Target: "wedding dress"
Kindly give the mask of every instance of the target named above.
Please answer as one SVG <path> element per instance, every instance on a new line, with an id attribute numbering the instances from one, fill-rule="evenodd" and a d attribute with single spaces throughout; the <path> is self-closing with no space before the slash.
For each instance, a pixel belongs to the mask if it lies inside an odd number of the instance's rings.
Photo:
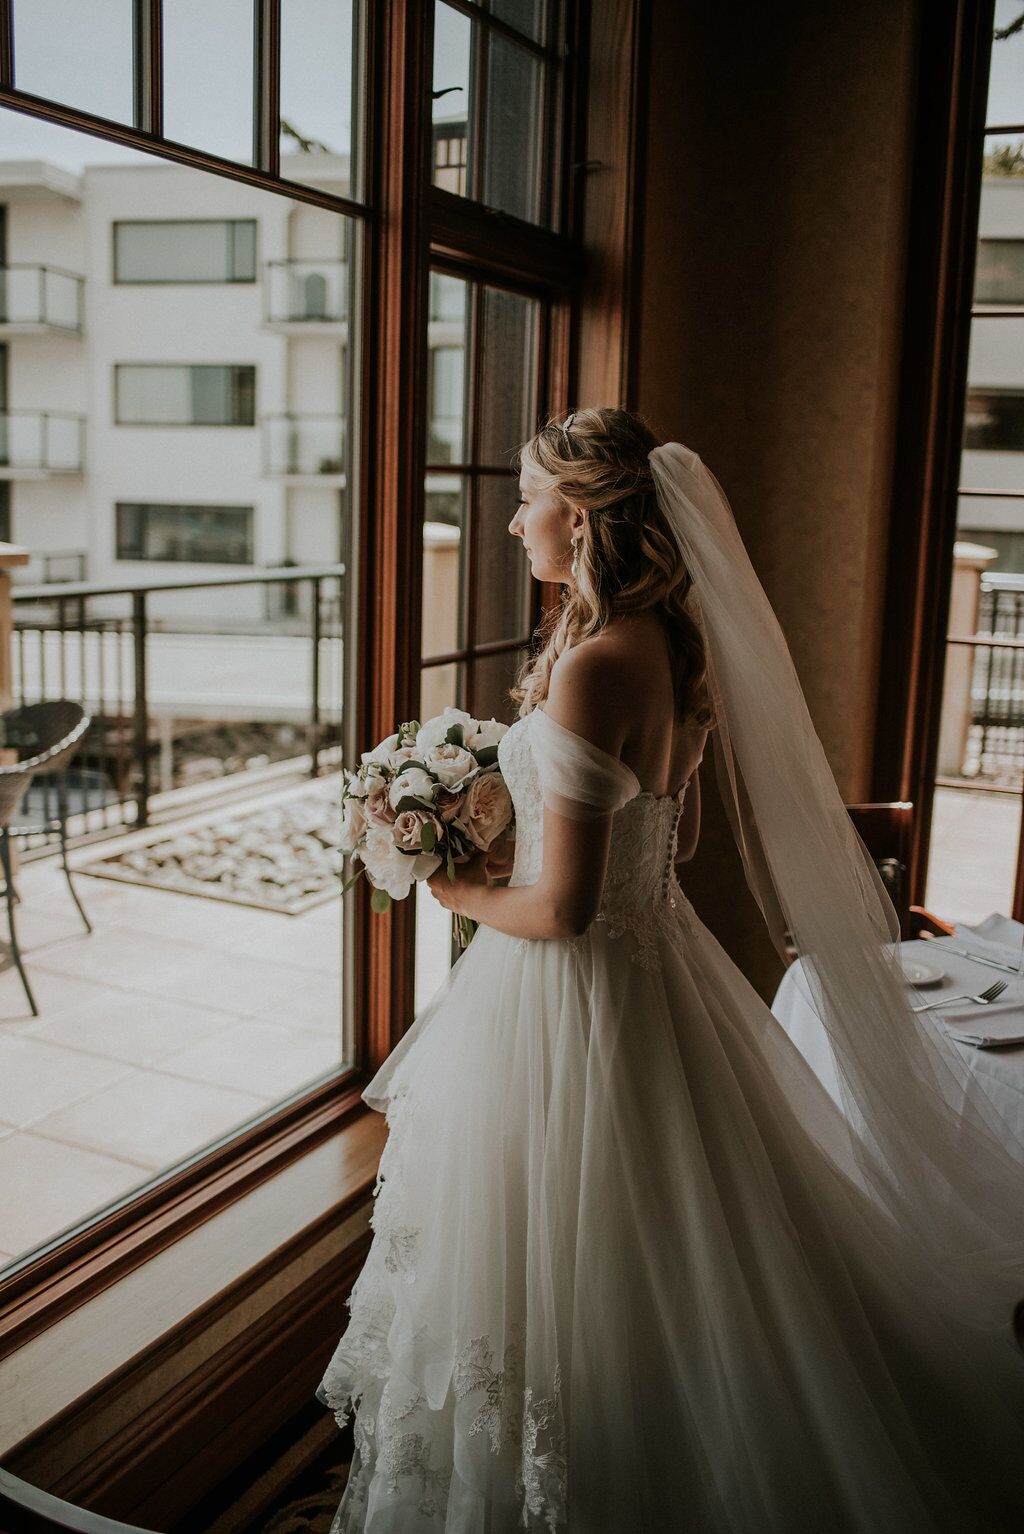
<path id="1" fill-rule="evenodd" d="M 509 727 L 497 749 L 518 821 L 512 885 L 533 883 L 541 874 L 544 806 L 580 819 L 612 813 L 611 845 L 598 917 L 574 940 L 519 939 L 483 925 L 362 1095 L 391 1125 L 374 1192 L 373 1243 L 349 1298 L 350 1318 L 316 1394 L 344 1426 L 354 1411 L 353 1467 L 330 1534 L 504 1534 L 518 1529 L 597 1534 L 1007 1534 L 1024 1529 L 1024 1358 L 1012 1335 L 1013 1308 L 1024 1296 L 1024 1150 L 931 1015 L 914 1013 L 891 944 L 899 928 L 874 866 L 853 830 L 810 718 L 783 635 L 743 548 L 722 488 L 692 450 L 670 442 L 649 454 L 659 502 L 688 568 L 705 641 L 717 780 L 749 881 L 777 947 L 790 932 L 832 1051 L 843 1107 L 832 1098 L 680 889 L 673 861 L 684 796 L 647 792 L 624 763 L 536 708 Z M 693 767 L 708 737 L 693 728 Z"/>
<path id="2" fill-rule="evenodd" d="M 541 873 L 544 791 L 615 811 L 607 875 L 598 918 L 575 940 L 518 939 L 484 925 L 362 1095 L 391 1125 L 375 1192 L 373 1245 L 349 1299 L 351 1319 L 316 1394 L 345 1423 L 355 1399 L 353 1468 L 330 1532 L 443 1530 L 471 1534 L 530 1529 L 596 1534 L 654 1531 L 906 1534 L 1023 1528 L 1024 1400 L 1005 1387 L 1020 1362 L 1012 1343 L 952 1330 L 893 1224 L 860 1185 L 839 1111 L 762 1001 L 699 919 L 674 875 L 675 836 L 686 795 L 645 792 L 626 765 L 548 717 L 542 706 L 514 723 L 499 743 L 499 761 L 515 805 L 518 832 L 511 885 L 531 884 Z"/>

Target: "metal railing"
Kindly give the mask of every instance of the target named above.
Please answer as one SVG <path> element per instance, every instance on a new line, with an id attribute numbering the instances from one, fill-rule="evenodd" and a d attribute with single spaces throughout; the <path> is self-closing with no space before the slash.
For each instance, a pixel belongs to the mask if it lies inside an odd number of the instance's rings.
<path id="1" fill-rule="evenodd" d="M 75 764 L 77 840 L 149 821 L 157 793 L 162 813 L 178 791 L 204 783 L 204 776 L 229 777 L 247 767 L 307 757 L 310 777 L 339 756 L 343 697 L 344 565 L 276 567 L 242 574 L 128 585 L 76 582 L 13 585 L 13 701 L 19 705 L 63 696 L 81 702 L 93 720 Z M 211 611 L 205 597 L 207 592 L 222 593 Z"/>
<path id="2" fill-rule="evenodd" d="M 949 644 L 972 650 L 970 725 L 968 730 L 963 774 L 967 778 L 1017 789 L 1024 780 L 1024 576 L 991 573 L 981 575 L 977 627 L 973 635 L 950 635 Z"/>
<path id="3" fill-rule="evenodd" d="M 82 299 L 84 280 L 81 276 L 52 266 L 12 263 L 0 266 L 0 326 L 29 326 L 59 332 L 80 333 L 82 325 Z"/>
<path id="4" fill-rule="evenodd" d="M 0 465 L 19 470 L 79 473 L 84 462 L 84 417 L 72 413 L 31 410 L 9 410 L 0 414 Z"/>
<path id="5" fill-rule="evenodd" d="M 348 316 L 349 265 L 343 260 L 304 260 L 290 259 L 265 262 L 267 276 L 266 295 L 266 319 L 269 324 L 343 322 Z"/>
<path id="6" fill-rule="evenodd" d="M 265 452 L 264 457 L 265 472 L 274 475 L 341 475 L 345 472 L 346 428 L 345 418 L 339 415 L 293 415 L 269 415 L 263 418 Z"/>

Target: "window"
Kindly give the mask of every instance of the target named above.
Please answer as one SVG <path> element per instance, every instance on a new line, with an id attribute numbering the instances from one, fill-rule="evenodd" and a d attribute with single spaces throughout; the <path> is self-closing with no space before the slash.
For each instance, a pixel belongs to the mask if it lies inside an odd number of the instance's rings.
<path id="1" fill-rule="evenodd" d="M 964 448 L 1018 452 L 1024 450 L 1024 389 L 981 390 L 972 388 L 968 393 L 965 420 Z"/>
<path id="2" fill-rule="evenodd" d="M 118 502 L 116 506 L 116 558 L 126 560 L 228 564 L 253 564 L 253 506 L 146 504 Z"/>
<path id="3" fill-rule="evenodd" d="M 983 239 L 978 243 L 974 301 L 980 304 L 1024 304 L 1024 239 Z"/>
<path id="4" fill-rule="evenodd" d="M 118 424 L 253 426 L 255 419 L 255 368 L 250 365 L 206 365 L 116 364 L 116 403 L 115 418 Z"/>
<path id="5" fill-rule="evenodd" d="M 256 276 L 256 221 L 251 219 L 233 220 L 169 220 L 138 222 L 115 222 L 114 227 L 114 284 L 177 283 L 252 283 Z"/>

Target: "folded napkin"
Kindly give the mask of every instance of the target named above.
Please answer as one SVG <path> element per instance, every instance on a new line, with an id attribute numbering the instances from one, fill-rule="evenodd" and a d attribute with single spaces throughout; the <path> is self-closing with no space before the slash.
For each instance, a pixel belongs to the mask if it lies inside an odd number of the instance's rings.
<path id="1" fill-rule="evenodd" d="M 1001 1000 L 984 1005 L 965 1003 L 958 1007 L 943 1007 L 935 1016 L 950 1037 L 979 1048 L 993 1048 L 1024 1043 L 1024 1008 L 1019 997 L 1005 1001 Z"/>
<path id="2" fill-rule="evenodd" d="M 955 924 L 955 938 L 951 940 L 983 957 L 987 957 L 1016 966 L 1020 964 L 1024 942 L 1024 925 L 998 913 L 992 913 L 981 922 L 974 925 L 963 923 Z"/>

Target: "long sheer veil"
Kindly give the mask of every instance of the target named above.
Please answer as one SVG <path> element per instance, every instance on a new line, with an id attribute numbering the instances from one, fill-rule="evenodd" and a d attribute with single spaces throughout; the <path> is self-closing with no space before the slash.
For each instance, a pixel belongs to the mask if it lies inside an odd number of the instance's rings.
<path id="1" fill-rule="evenodd" d="M 713 737 L 717 779 L 749 883 L 780 953 L 786 928 L 793 935 L 813 1004 L 824 1024 L 837 1070 L 854 1153 L 864 1184 L 924 1259 L 923 1266 L 954 1311 L 979 1329 L 1004 1331 L 1009 1342 L 1013 1307 L 1024 1295 L 1024 1145 L 998 1113 L 971 1071 L 967 1059 L 928 1013 L 914 1014 L 902 969 L 890 945 L 898 936 L 898 920 L 873 863 L 852 825 L 811 719 L 784 636 L 746 553 L 725 494 L 697 453 L 672 441 L 649 453 L 658 501 L 693 580 L 695 615 L 703 631 L 717 725 Z"/>

